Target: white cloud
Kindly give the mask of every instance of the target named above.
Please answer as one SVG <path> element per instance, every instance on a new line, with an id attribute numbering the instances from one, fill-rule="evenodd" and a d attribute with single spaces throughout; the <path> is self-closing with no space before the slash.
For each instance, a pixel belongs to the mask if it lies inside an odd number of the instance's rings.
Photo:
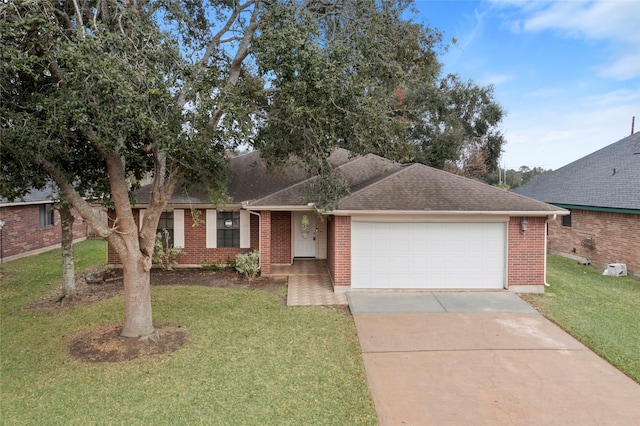
<path id="1" fill-rule="evenodd" d="M 580 1 L 565 1 L 552 3 L 548 8 L 536 12 L 525 21 L 523 29 L 531 31 L 552 30 L 559 30 L 570 36 L 601 40 L 613 39 L 627 43 L 638 43 L 638 29 L 640 21 L 640 5 L 634 1 L 615 1 L 599 0 L 594 2 Z"/>
<path id="2" fill-rule="evenodd" d="M 622 89 L 589 97 L 585 101 L 585 106 L 617 106 L 626 104 L 631 107 L 635 106 L 636 108 L 640 107 L 640 90 Z"/>
<path id="3" fill-rule="evenodd" d="M 617 80 L 626 80 L 640 77 L 640 6 L 640 2 L 633 0 L 603 0 L 587 1 L 583 0 L 548 2 L 544 1 L 526 2 L 515 0 L 495 0 L 490 3 L 498 8 L 512 12 L 516 9 L 516 14 L 505 15 L 506 25 L 513 33 L 554 31 L 564 37 L 594 41 L 606 43 L 606 48 L 609 53 L 605 63 L 601 63 L 594 66 L 600 77 Z"/>
<path id="4" fill-rule="evenodd" d="M 604 78 L 608 78 L 616 80 L 628 80 L 640 76 L 640 46 L 636 49 L 636 53 L 632 51 L 621 55 L 608 64 L 601 64 L 595 67 L 597 74 Z"/>
<path id="5" fill-rule="evenodd" d="M 556 97 L 562 93 L 565 89 L 553 87 L 548 87 L 550 88 L 545 88 L 533 91 L 525 95 L 528 98 L 538 98 L 543 99 L 548 98 L 552 98 Z"/>
<path id="6" fill-rule="evenodd" d="M 500 84 L 514 79 L 512 76 L 504 74 L 486 74 L 480 79 L 479 84 L 480 86 L 484 86 L 491 85 L 496 86 Z"/>
<path id="7" fill-rule="evenodd" d="M 557 169 L 616 141 L 630 134 L 632 115 L 638 117 L 639 108 L 638 97 L 624 91 L 617 91 L 558 105 L 549 105 L 548 109 L 544 107 L 537 107 L 506 117 L 504 124 L 505 136 L 508 142 L 502 159 L 508 168 L 517 168 L 523 165 Z"/>

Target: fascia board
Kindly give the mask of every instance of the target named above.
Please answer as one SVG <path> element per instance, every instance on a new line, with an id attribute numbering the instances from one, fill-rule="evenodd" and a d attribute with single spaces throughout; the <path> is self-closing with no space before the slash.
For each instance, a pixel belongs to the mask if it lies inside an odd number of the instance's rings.
<path id="1" fill-rule="evenodd" d="M 323 213 L 338 216 L 375 215 L 379 216 L 390 215 L 400 215 L 443 216 L 525 216 L 534 217 L 538 216 L 543 217 L 553 215 L 567 215 L 571 212 L 564 210 L 544 211 L 426 211 L 422 210 L 416 211 L 394 210 L 344 210 L 328 211 Z"/>

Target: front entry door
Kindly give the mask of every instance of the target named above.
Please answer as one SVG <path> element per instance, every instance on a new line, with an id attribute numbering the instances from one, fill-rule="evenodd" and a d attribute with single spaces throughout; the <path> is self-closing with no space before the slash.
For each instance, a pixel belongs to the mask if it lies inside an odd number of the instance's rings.
<path id="1" fill-rule="evenodd" d="M 293 212 L 294 257 L 299 257 L 316 258 L 316 235 L 315 212 Z"/>

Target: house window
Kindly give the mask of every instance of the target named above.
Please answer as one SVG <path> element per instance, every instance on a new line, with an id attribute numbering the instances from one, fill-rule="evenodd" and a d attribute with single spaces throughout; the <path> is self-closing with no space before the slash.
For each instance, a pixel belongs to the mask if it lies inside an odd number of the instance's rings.
<path id="1" fill-rule="evenodd" d="M 42 227 L 52 226 L 54 223 L 54 210 L 52 204 L 43 204 L 39 206 L 39 226 Z"/>
<path id="2" fill-rule="evenodd" d="M 240 211 L 217 211 L 217 248 L 240 248 Z"/>
<path id="3" fill-rule="evenodd" d="M 569 215 L 562 216 L 562 226 L 569 227 L 571 227 L 571 213 L 570 211 Z"/>
<path id="4" fill-rule="evenodd" d="M 164 248 L 173 247 L 174 243 L 174 215 L 173 211 L 166 211 L 161 214 L 158 224 L 157 231 L 162 234 L 162 244 Z M 168 233 L 168 238 L 165 238 L 163 230 L 166 230 Z"/>

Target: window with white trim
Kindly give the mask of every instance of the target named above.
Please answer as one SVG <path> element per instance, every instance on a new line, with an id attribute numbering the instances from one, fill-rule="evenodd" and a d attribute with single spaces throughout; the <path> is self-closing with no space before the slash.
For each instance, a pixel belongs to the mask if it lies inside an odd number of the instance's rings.
<path id="1" fill-rule="evenodd" d="M 217 243 L 218 248 L 240 248 L 240 211 L 235 210 L 233 211 L 217 211 L 216 219 L 217 223 L 216 227 Z"/>
<path id="2" fill-rule="evenodd" d="M 165 211 L 162 212 L 158 223 L 157 230 L 162 235 L 161 239 L 163 246 L 163 248 L 172 247 L 174 246 L 174 237 L 175 239 L 174 230 L 174 211 Z M 168 234 L 168 242 L 164 235 L 164 230 L 166 230 Z"/>

